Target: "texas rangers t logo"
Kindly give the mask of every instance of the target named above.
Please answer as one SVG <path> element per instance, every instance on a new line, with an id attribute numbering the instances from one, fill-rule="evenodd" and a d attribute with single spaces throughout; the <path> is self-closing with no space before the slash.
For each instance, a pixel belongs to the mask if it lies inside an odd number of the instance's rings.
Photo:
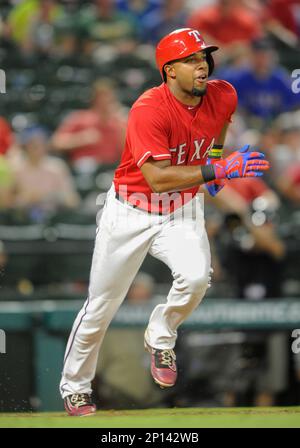
<path id="1" fill-rule="evenodd" d="M 200 42 L 202 41 L 201 34 L 200 35 L 199 31 L 195 30 L 188 32 L 188 34 L 194 37 L 196 41 L 196 42 Z"/>

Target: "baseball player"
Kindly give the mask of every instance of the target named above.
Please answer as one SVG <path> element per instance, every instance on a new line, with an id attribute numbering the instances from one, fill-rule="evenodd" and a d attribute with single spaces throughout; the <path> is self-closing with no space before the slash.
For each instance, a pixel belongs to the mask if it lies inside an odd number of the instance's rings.
<path id="1" fill-rule="evenodd" d="M 174 351 L 178 327 L 193 311 L 199 304 L 204 296 L 210 280 L 211 264 L 209 243 L 205 229 L 201 196 L 197 193 L 203 183 L 213 197 L 222 187 L 225 178 L 261 176 L 270 166 L 263 153 L 250 151 L 248 146 L 232 153 L 229 157 L 222 159 L 222 149 L 227 127 L 236 108 L 237 96 L 232 85 L 222 80 L 207 80 L 215 68 L 212 54 L 218 47 L 206 44 L 198 30 L 183 28 L 170 33 L 159 42 L 156 49 L 156 61 L 163 80 L 162 84 L 147 91 L 138 98 L 130 112 L 125 147 L 111 187 L 108 193 L 97 231 L 91 270 L 88 296 L 74 323 L 66 349 L 60 389 L 67 414 L 75 416 L 93 414 L 97 410 L 91 399 L 91 382 L 94 377 L 99 350 L 107 328 L 123 300 L 147 253 L 166 263 L 171 270 L 174 280 L 165 302 L 156 306 L 152 313 L 146 330 L 144 343 L 151 356 L 151 371 L 154 381 L 162 387 L 173 387 L 177 377 L 176 357 Z"/>

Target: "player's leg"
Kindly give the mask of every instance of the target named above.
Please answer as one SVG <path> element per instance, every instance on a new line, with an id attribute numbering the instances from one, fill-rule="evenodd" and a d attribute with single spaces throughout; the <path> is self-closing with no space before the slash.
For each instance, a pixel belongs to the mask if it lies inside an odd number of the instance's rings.
<path id="1" fill-rule="evenodd" d="M 149 224 L 149 215 L 135 210 L 121 203 L 110 194 L 102 216 L 95 244 L 92 262 L 88 297 L 84 305 L 78 314 L 73 326 L 66 349 L 62 378 L 60 385 L 61 394 L 63 398 L 71 394 L 91 394 L 91 382 L 94 376 L 100 346 L 106 331 L 112 319 L 123 300 L 138 270 L 148 251 L 155 230 Z"/>
<path id="2" fill-rule="evenodd" d="M 166 386 L 172 386 L 176 379 L 176 372 L 175 355 L 173 351 L 177 336 L 177 328 L 193 311 L 199 304 L 204 296 L 209 283 L 211 260 L 209 244 L 204 224 L 203 211 L 198 197 L 194 203 L 184 207 L 185 211 L 181 220 L 175 215 L 174 220 L 163 226 L 161 230 L 154 240 L 150 250 L 151 254 L 165 263 L 170 267 L 174 279 L 172 287 L 167 298 L 166 303 L 157 305 L 151 315 L 145 335 L 145 340 L 151 353 L 155 354 L 151 348 L 156 349 L 158 356 L 157 360 L 153 355 L 152 373 L 157 383 Z M 192 211 L 196 207 L 196 214 Z"/>

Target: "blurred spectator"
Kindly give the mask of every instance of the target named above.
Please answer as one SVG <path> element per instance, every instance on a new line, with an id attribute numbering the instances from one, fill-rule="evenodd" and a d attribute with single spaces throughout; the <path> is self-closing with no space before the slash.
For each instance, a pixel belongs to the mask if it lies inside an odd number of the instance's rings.
<path id="1" fill-rule="evenodd" d="M 296 47 L 299 45 L 300 31 L 300 0 L 269 0 L 266 5 L 266 9 L 265 26 L 268 31 L 273 33 L 276 37 L 291 47 Z"/>
<path id="2" fill-rule="evenodd" d="M 79 205 L 79 198 L 74 187 L 72 178 L 66 164 L 62 160 L 48 155 L 48 146 L 46 132 L 41 128 L 36 126 L 23 131 L 21 138 L 24 151 L 24 158 L 15 169 L 15 189 L 16 191 L 14 205 L 27 210 L 32 219 L 37 220 L 42 219 L 45 212 L 58 210 L 60 208 L 73 208 Z"/>
<path id="3" fill-rule="evenodd" d="M 86 42 L 85 51 L 90 54 L 100 46 L 109 45 L 109 52 L 114 53 L 122 50 L 130 51 L 135 43 L 137 39 L 139 31 L 138 27 L 138 23 L 133 15 L 129 12 L 124 12 L 117 9 L 115 0 L 94 0 L 93 4 L 82 9 L 79 20 L 82 39 Z"/>
<path id="4" fill-rule="evenodd" d="M 118 100 L 112 84 L 109 80 L 98 80 L 93 87 L 93 95 L 90 109 L 75 111 L 68 116 L 54 134 L 52 139 L 54 148 L 58 151 L 65 152 L 70 158 L 73 165 L 80 169 L 80 164 L 85 164 L 87 158 L 93 165 L 118 163 L 119 159 L 123 147 L 126 123 L 122 111 L 121 105 Z"/>
<path id="5" fill-rule="evenodd" d="M 282 260 L 285 254 L 285 246 L 277 234 L 272 221 L 275 212 L 279 206 L 278 196 L 261 179 L 249 178 L 243 184 L 236 179 L 228 183 L 220 194 L 222 200 L 239 201 L 247 206 L 248 211 L 243 211 L 239 216 L 235 214 L 229 214 L 225 220 L 226 226 L 231 235 L 232 241 L 227 251 L 227 257 L 226 266 L 231 266 L 230 272 L 234 272 L 234 280 L 237 286 L 237 297 L 260 299 L 268 297 L 279 297 L 283 294 L 281 290 L 282 276 Z"/>
<path id="6" fill-rule="evenodd" d="M 8 5 L 3 5 L 3 6 L 0 11 L 0 41 L 1 47 L 5 46 L 8 44 L 10 37 L 10 28 L 7 22 L 8 9 Z"/>
<path id="7" fill-rule="evenodd" d="M 279 131 L 274 122 L 272 122 L 261 132 L 257 132 L 255 142 L 251 144 L 253 144 L 260 150 L 264 151 L 267 159 L 272 161 L 272 154 L 274 153 L 274 149 L 277 144 L 279 144 L 280 135 Z M 274 167 L 272 163 L 272 168 L 270 172 L 271 177 L 274 173 Z"/>
<path id="8" fill-rule="evenodd" d="M 5 267 L 7 263 L 7 256 L 4 244 L 0 239 L 0 285 L 1 283 L 1 276 L 3 276 Z"/>
<path id="9" fill-rule="evenodd" d="M 278 179 L 277 183 L 277 187 L 284 197 L 290 200 L 292 204 L 296 206 L 300 206 L 300 161 L 292 165 L 284 171 Z"/>
<path id="10" fill-rule="evenodd" d="M 162 3 L 161 8 L 148 13 L 142 20 L 143 30 L 142 41 L 156 44 L 162 37 L 176 29 L 185 27 L 187 18 L 186 0 L 166 0 Z"/>
<path id="11" fill-rule="evenodd" d="M 129 12 L 134 15 L 136 19 L 142 22 L 145 16 L 149 13 L 158 10 L 162 4 L 162 0 L 116 0 L 118 9 L 125 12 Z"/>
<path id="12" fill-rule="evenodd" d="M 273 179 L 276 186 L 283 196 L 290 201 L 291 204 L 297 207 L 300 203 L 300 112 L 282 114 L 277 121 L 277 125 L 280 131 L 279 144 L 275 145 L 270 154 L 273 167 Z"/>
<path id="13" fill-rule="evenodd" d="M 13 172 L 10 165 L 8 161 L 4 156 L 0 154 L 0 210 L 6 209 L 11 207 L 13 199 L 13 191 L 14 177 Z"/>
<path id="14" fill-rule="evenodd" d="M 230 60 L 245 51 L 251 41 L 262 36 L 262 29 L 257 19 L 242 2 L 241 0 L 217 0 L 216 4 L 210 5 L 199 9 L 192 13 L 187 22 L 188 26 L 199 30 L 200 32 L 208 42 L 218 46 L 222 49 L 222 58 Z"/>
<path id="15" fill-rule="evenodd" d="M 139 272 L 135 278 L 132 284 L 129 289 L 127 296 L 127 302 L 133 305 L 134 303 L 139 304 L 145 302 L 145 303 L 153 297 L 154 291 L 154 287 L 155 287 L 153 278 L 148 274 L 143 272 Z"/>
<path id="16" fill-rule="evenodd" d="M 295 112 L 285 113 L 280 115 L 274 124 L 274 128 L 279 131 L 277 138 L 277 141 L 273 141 L 273 149 L 268 151 L 272 165 L 272 169 L 271 174 L 275 182 L 278 177 L 287 169 L 300 163 L 300 110 Z"/>
<path id="17" fill-rule="evenodd" d="M 81 58 L 78 54 L 80 48 L 78 39 L 76 33 L 73 29 L 68 28 L 68 26 L 62 23 L 56 24 L 55 39 L 55 46 L 53 50 L 53 56 L 60 60 L 61 63 L 65 63 L 68 61 L 73 64 L 80 65 Z"/>
<path id="18" fill-rule="evenodd" d="M 0 154 L 4 154 L 8 152 L 14 141 L 13 133 L 8 123 L 5 119 L 5 118 L 0 116 Z"/>
<path id="19" fill-rule="evenodd" d="M 74 65 L 79 64 L 81 58 L 81 54 L 79 42 L 80 29 L 79 22 L 79 0 L 68 0 L 64 5 L 63 11 L 56 18 L 54 22 L 55 45 L 54 52 L 55 56 L 63 59 L 67 59 L 69 58 L 74 59 Z"/>
<path id="20" fill-rule="evenodd" d="M 252 42 L 252 49 L 249 61 L 250 63 L 248 67 L 237 69 L 228 68 L 219 72 L 218 76 L 232 83 L 237 90 L 239 102 L 239 108 L 248 122 L 257 128 L 262 127 L 281 113 L 300 105 L 300 100 L 299 96 L 293 93 L 291 86 L 292 79 L 285 70 L 277 62 L 276 53 L 271 43 L 266 39 Z"/>
<path id="21" fill-rule="evenodd" d="M 12 37 L 23 50 L 26 53 L 31 53 L 35 51 L 48 52 L 52 49 L 54 42 L 54 23 L 57 18 L 62 12 L 62 10 L 57 0 L 28 0 L 25 2 L 21 2 L 14 7 L 8 17 L 8 23 L 10 27 Z"/>

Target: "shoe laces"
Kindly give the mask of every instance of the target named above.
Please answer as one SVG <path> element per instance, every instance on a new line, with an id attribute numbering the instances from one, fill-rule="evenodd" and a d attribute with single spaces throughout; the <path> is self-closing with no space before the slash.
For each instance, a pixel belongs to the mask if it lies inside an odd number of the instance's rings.
<path id="1" fill-rule="evenodd" d="M 91 404 L 90 398 L 88 394 L 73 394 L 71 398 L 71 403 L 78 407 L 86 405 Z"/>
<path id="2" fill-rule="evenodd" d="M 159 353 L 160 363 L 161 365 L 166 366 L 171 368 L 174 364 L 175 359 L 176 361 L 176 356 L 173 349 L 166 349 L 165 350 L 161 350 Z"/>

